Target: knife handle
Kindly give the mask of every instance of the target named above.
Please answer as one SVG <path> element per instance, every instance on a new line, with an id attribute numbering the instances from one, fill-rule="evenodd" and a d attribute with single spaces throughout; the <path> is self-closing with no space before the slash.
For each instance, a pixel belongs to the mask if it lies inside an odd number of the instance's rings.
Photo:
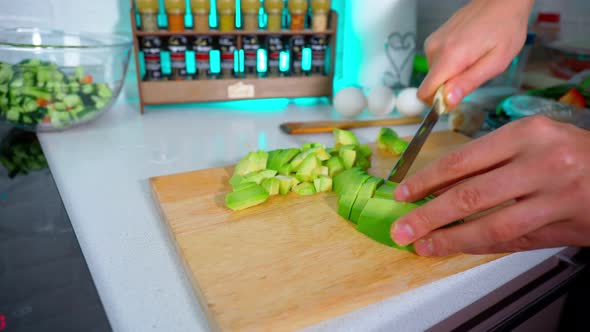
<path id="1" fill-rule="evenodd" d="M 420 117 L 403 117 L 401 118 L 395 118 L 374 120 L 358 121 L 354 120 L 350 121 L 324 121 L 302 122 L 296 122 L 284 123 L 280 125 L 280 129 L 285 133 L 291 135 L 313 134 L 322 133 L 327 133 L 331 132 L 335 129 L 349 129 L 369 127 L 380 126 L 394 126 L 401 125 L 420 124 L 424 120 Z"/>

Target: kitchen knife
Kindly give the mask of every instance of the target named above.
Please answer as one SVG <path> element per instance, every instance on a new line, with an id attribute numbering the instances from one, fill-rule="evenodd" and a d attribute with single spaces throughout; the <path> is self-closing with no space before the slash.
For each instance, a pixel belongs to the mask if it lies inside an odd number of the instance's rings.
<path id="1" fill-rule="evenodd" d="M 433 107 L 431 108 L 422 122 L 420 127 L 408 146 L 402 154 L 393 168 L 390 173 L 388 179 L 399 184 L 404 178 L 411 167 L 416 157 L 427 139 L 429 135 L 441 116 L 447 112 L 443 94 L 444 86 L 443 84 L 437 91 L 434 98 Z"/>

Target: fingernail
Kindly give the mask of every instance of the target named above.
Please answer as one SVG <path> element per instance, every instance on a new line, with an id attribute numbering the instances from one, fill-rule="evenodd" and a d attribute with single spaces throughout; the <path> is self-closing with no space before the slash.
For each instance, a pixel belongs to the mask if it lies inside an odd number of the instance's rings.
<path id="1" fill-rule="evenodd" d="M 408 186 L 404 184 L 401 184 L 395 191 L 395 196 L 396 200 L 403 201 L 404 201 L 408 198 L 410 194 Z"/>
<path id="2" fill-rule="evenodd" d="M 415 234 L 411 226 L 404 222 L 396 222 L 393 227 L 392 236 L 393 240 L 398 244 L 403 246 L 412 243 L 413 238 Z"/>
<path id="3" fill-rule="evenodd" d="M 417 253 L 422 256 L 431 256 L 434 254 L 433 241 L 431 238 L 429 239 L 422 239 L 417 241 L 414 246 Z"/>
<path id="4" fill-rule="evenodd" d="M 464 96 L 461 88 L 457 86 L 452 89 L 446 96 L 447 102 L 448 104 L 457 105 L 461 102 Z"/>

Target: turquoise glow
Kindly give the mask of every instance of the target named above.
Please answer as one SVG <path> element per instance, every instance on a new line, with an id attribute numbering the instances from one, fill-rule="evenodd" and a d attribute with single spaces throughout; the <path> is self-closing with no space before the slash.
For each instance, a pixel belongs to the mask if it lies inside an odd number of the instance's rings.
<path id="1" fill-rule="evenodd" d="M 210 16 L 209 21 L 210 19 L 210 27 L 215 28 L 219 27 L 218 26 L 218 20 L 217 15 L 216 2 L 215 0 L 211 0 L 210 10 L 211 8 Z"/>
<path id="2" fill-rule="evenodd" d="M 241 73 L 245 72 L 245 54 L 244 50 L 239 50 L 239 56 L 238 60 L 239 66 L 239 70 L 237 70 Z"/>
<path id="3" fill-rule="evenodd" d="M 196 69 L 195 52 L 193 51 L 187 51 L 186 53 L 186 57 L 187 73 L 192 75 L 196 73 Z"/>
<path id="4" fill-rule="evenodd" d="M 267 54 L 266 49 L 260 48 L 257 52 L 257 71 L 260 73 L 266 73 L 267 71 Z"/>
<path id="5" fill-rule="evenodd" d="M 236 9 L 235 22 L 236 28 L 240 29 L 242 27 L 242 23 L 241 6 L 241 0 L 236 0 Z"/>
<path id="6" fill-rule="evenodd" d="M 262 150 L 266 150 L 267 148 L 267 137 L 265 133 L 264 132 L 260 132 L 258 136 L 258 149 Z"/>
<path id="7" fill-rule="evenodd" d="M 288 52 L 286 51 L 282 51 L 280 55 L 280 71 L 285 72 L 289 71 L 290 65 L 290 57 Z"/>
<path id="8" fill-rule="evenodd" d="M 211 53 L 210 64 L 211 62 L 211 72 L 217 74 L 221 72 L 221 58 L 220 51 L 218 50 L 212 50 Z"/>
<path id="9" fill-rule="evenodd" d="M 312 53 L 310 48 L 304 48 L 302 54 L 302 70 L 305 71 L 309 71 L 311 70 L 312 62 Z"/>

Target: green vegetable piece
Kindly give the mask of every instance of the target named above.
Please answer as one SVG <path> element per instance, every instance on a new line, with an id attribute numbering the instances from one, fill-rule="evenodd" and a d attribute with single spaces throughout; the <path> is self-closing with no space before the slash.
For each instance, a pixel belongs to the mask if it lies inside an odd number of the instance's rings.
<path id="1" fill-rule="evenodd" d="M 277 149 L 279 150 L 273 150 L 268 152 L 268 157 L 267 164 L 266 168 L 278 171 L 279 169 L 279 167 L 275 167 L 275 164 L 276 166 L 278 156 L 282 153 L 283 150 L 281 149 Z"/>
<path id="2" fill-rule="evenodd" d="M 357 152 L 359 152 L 362 157 L 367 158 L 371 157 L 373 152 L 369 146 L 365 144 L 358 146 Z"/>
<path id="3" fill-rule="evenodd" d="M 77 81 L 81 81 L 83 79 L 84 75 L 84 68 L 82 66 L 78 66 L 75 68 L 74 75 L 74 76 Z"/>
<path id="4" fill-rule="evenodd" d="M 13 78 L 14 72 L 13 68 L 10 64 L 4 63 L 0 63 L 0 83 L 3 83 L 8 82 Z"/>
<path id="5" fill-rule="evenodd" d="M 262 187 L 268 192 L 270 196 L 278 195 L 280 190 L 280 181 L 277 179 L 273 177 L 274 178 L 269 178 L 265 179 L 262 183 Z"/>
<path id="6" fill-rule="evenodd" d="M 401 139 L 399 139 L 395 141 L 392 148 L 394 153 L 398 155 L 401 155 L 405 150 L 408 147 L 409 143 L 408 142 Z"/>
<path id="7" fill-rule="evenodd" d="M 315 189 L 314 184 L 307 182 L 303 182 L 296 185 L 291 190 L 299 195 L 306 196 L 317 194 Z"/>
<path id="8" fill-rule="evenodd" d="M 262 186 L 254 184 L 246 188 L 227 194 L 226 199 L 226 206 L 231 209 L 235 211 L 242 210 L 261 204 L 267 201 L 270 195 Z"/>
<path id="9" fill-rule="evenodd" d="M 261 170 L 263 171 L 259 171 L 245 175 L 241 183 L 244 183 L 253 182 L 257 184 L 261 184 L 265 179 L 272 178 L 277 175 L 277 171 L 271 170 Z"/>
<path id="10" fill-rule="evenodd" d="M 341 173 L 341 172 L 345 170 L 344 164 L 342 160 L 339 156 L 335 156 L 331 158 L 326 162 L 326 166 L 327 166 L 329 171 L 328 174 L 330 177 L 334 177 Z"/>
<path id="11" fill-rule="evenodd" d="M 98 83 L 97 86 L 98 91 L 98 95 L 103 98 L 106 99 L 110 98 L 112 96 L 112 92 L 110 88 L 107 83 Z"/>
<path id="12" fill-rule="evenodd" d="M 297 179 L 303 182 L 309 182 L 313 181 L 316 170 L 318 168 L 321 166 L 321 162 L 315 154 L 309 154 L 301 164 L 296 174 Z"/>
<path id="13" fill-rule="evenodd" d="M 340 195 L 345 192 L 347 188 L 350 183 L 353 183 L 358 180 L 354 180 L 367 174 L 359 168 L 351 168 L 353 169 L 346 170 L 334 177 L 334 185 L 333 190 L 336 194 Z"/>
<path id="14" fill-rule="evenodd" d="M 414 209 L 418 207 L 418 205 L 411 203 L 398 202 L 393 200 L 376 198 L 371 198 L 366 204 L 358 220 L 357 230 L 376 241 L 385 245 L 407 251 L 413 251 L 413 245 L 405 246 L 401 246 L 393 241 L 390 234 L 392 225 L 396 220 Z"/>
<path id="15" fill-rule="evenodd" d="M 333 181 L 330 177 L 324 176 L 322 175 L 315 179 L 314 182 L 315 191 L 319 193 L 322 192 L 328 192 L 332 190 L 333 182 Z"/>
<path id="16" fill-rule="evenodd" d="M 324 166 L 320 166 L 314 170 L 314 174 L 316 178 L 320 176 L 324 176 L 328 177 L 329 175 L 329 171 L 328 167 Z"/>
<path id="17" fill-rule="evenodd" d="M 66 108 L 72 108 L 78 105 L 82 105 L 82 101 L 80 97 L 77 95 L 67 95 L 63 100 L 64 105 L 65 103 Z"/>
<path id="18" fill-rule="evenodd" d="M 264 151 L 260 150 L 260 151 L 251 152 L 246 155 L 236 166 L 235 170 L 235 174 L 243 176 L 248 174 L 266 169 L 268 158 L 268 153 Z"/>
<path id="19" fill-rule="evenodd" d="M 350 220 L 350 216 L 352 211 L 353 206 L 362 187 L 365 182 L 369 180 L 372 177 L 368 175 L 363 175 L 360 177 L 354 178 L 347 186 L 345 191 L 339 196 L 337 205 L 339 206 L 337 210 L 339 215 L 348 220 Z"/>
<path id="20" fill-rule="evenodd" d="M 234 190 L 237 186 L 241 184 L 244 178 L 244 177 L 237 174 L 235 174 L 230 178 L 229 182 L 233 189 L 234 187 Z"/>
<path id="21" fill-rule="evenodd" d="M 310 149 L 306 151 L 300 153 L 296 156 L 295 156 L 291 162 L 292 167 L 293 167 L 292 171 L 297 172 L 302 163 L 309 155 L 313 154 L 315 155 L 322 161 L 326 160 L 330 158 L 329 154 L 325 152 L 325 148 L 322 146 L 318 146 Z"/>
<path id="22" fill-rule="evenodd" d="M 12 108 L 8 110 L 6 114 L 6 119 L 10 121 L 17 122 L 21 113 L 18 108 Z"/>
<path id="23" fill-rule="evenodd" d="M 358 140 L 353 132 L 336 128 L 333 131 L 334 138 L 335 142 L 335 147 L 338 148 L 344 145 L 352 145 L 356 146 L 360 145 Z"/>
<path id="24" fill-rule="evenodd" d="M 371 162 L 366 158 L 362 156 L 358 156 L 357 161 L 356 159 L 355 166 L 356 166 L 364 170 L 368 170 L 371 166 Z"/>
<path id="25" fill-rule="evenodd" d="M 398 185 L 397 183 L 391 181 L 387 181 L 379 187 L 376 191 L 374 196 L 375 198 L 379 198 L 393 200 L 394 198 L 393 196 L 394 192 Z"/>
<path id="26" fill-rule="evenodd" d="M 314 148 L 321 148 L 325 149 L 326 147 L 326 146 L 320 143 L 304 143 L 302 146 L 302 151 L 304 152 Z"/>
<path id="27" fill-rule="evenodd" d="M 355 150 L 345 149 L 341 149 L 340 151 L 340 155 L 339 155 L 343 162 L 345 169 L 349 169 L 353 167 L 355 164 L 357 153 Z"/>
<path id="28" fill-rule="evenodd" d="M 282 195 L 286 195 L 290 192 L 291 192 L 292 188 L 300 182 L 295 178 L 290 176 L 278 175 L 275 177 L 279 182 L 279 193 Z"/>
<path id="29" fill-rule="evenodd" d="M 235 186 L 234 191 L 235 192 L 246 190 L 259 185 L 254 182 L 246 182 L 244 183 L 240 183 L 239 185 Z"/>
<path id="30" fill-rule="evenodd" d="M 272 161 L 269 161 L 269 169 L 274 169 L 278 171 L 284 166 L 288 164 L 301 152 L 299 149 L 293 148 L 292 149 L 288 149 L 282 150 L 280 154 Z"/>
<path id="31" fill-rule="evenodd" d="M 377 138 L 377 143 L 379 148 L 388 151 L 393 154 L 397 155 L 401 155 L 407 147 L 409 143 L 399 138 L 398 134 L 390 128 L 382 128 Z"/>
<path id="32" fill-rule="evenodd" d="M 283 165 L 279 170 L 279 174 L 281 175 L 288 176 L 292 174 L 293 170 L 292 164 L 285 164 L 287 165 Z"/>
<path id="33" fill-rule="evenodd" d="M 92 84 L 82 84 L 81 87 L 81 92 L 84 94 L 90 94 L 94 92 L 94 85 Z"/>
<path id="34" fill-rule="evenodd" d="M 354 203 L 351 211 L 350 218 L 351 221 L 356 224 L 365 206 L 369 199 L 373 198 L 374 195 L 378 186 L 380 186 L 384 181 L 383 179 L 375 177 L 370 177 L 361 187 Z"/>
<path id="35" fill-rule="evenodd" d="M 339 149 L 335 148 L 328 148 L 327 147 L 326 152 L 332 156 L 338 156 L 339 154 Z"/>

